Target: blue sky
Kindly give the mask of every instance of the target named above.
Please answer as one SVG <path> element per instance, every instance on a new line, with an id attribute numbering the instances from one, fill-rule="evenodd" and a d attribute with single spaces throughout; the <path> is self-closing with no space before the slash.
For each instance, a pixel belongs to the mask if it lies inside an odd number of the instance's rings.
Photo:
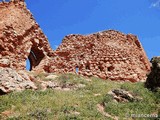
<path id="1" fill-rule="evenodd" d="M 113 29 L 118 30 L 125 33 L 131 33 L 137 35 L 143 46 L 149 58 L 149 59 L 154 56 L 160 56 L 160 0 L 26 0 L 27 6 L 33 14 L 34 17 L 40 26 L 41 28 L 48 38 L 52 48 L 55 49 L 61 42 L 65 35 L 72 34 L 88 34 L 109 29 Z"/>

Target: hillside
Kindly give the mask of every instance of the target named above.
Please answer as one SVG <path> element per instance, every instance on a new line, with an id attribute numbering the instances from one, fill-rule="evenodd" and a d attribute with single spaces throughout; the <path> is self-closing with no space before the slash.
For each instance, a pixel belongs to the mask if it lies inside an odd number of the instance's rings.
<path id="1" fill-rule="evenodd" d="M 101 79 L 93 77 L 91 78 L 83 77 L 78 75 L 68 74 L 64 74 L 54 75 L 50 74 L 51 77 L 45 77 L 49 75 L 47 74 L 36 74 L 37 79 L 40 79 L 44 81 L 51 81 L 57 83 L 57 87 L 52 87 L 44 91 L 40 85 L 37 91 L 28 90 L 21 92 L 16 92 L 5 95 L 0 97 L 0 119 L 5 120 L 5 119 L 10 120 L 25 120 L 29 119 L 36 120 L 79 120 L 99 120 L 126 119 L 127 120 L 132 119 L 131 117 L 132 113 L 137 115 L 142 114 L 146 115 L 147 114 L 154 116 L 158 114 L 160 103 L 159 98 L 160 92 L 154 93 L 145 88 L 143 83 L 119 82 L 111 81 L 109 80 L 105 81 Z M 111 95 L 108 95 L 108 92 L 115 89 L 121 89 L 129 91 L 135 97 L 137 96 L 138 100 L 128 101 L 123 101 L 116 102 Z M 142 120 L 146 120 L 146 118 L 141 118 Z M 102 110 L 104 106 L 104 111 Z"/>
<path id="2" fill-rule="evenodd" d="M 159 119 L 160 107 L 160 79 L 159 75 L 160 71 L 160 57 L 153 58 L 150 63 L 143 47 L 137 36 L 132 34 L 127 34 L 114 30 L 106 30 L 86 35 L 74 34 L 66 35 L 56 50 L 52 50 L 51 46 L 47 38 L 34 18 L 31 12 L 27 8 L 24 0 L 11 0 L 8 2 L 0 2 L 0 120 L 131 120 L 140 119 L 144 120 L 149 119 Z M 29 62 L 30 70 L 27 70 L 27 61 Z"/>

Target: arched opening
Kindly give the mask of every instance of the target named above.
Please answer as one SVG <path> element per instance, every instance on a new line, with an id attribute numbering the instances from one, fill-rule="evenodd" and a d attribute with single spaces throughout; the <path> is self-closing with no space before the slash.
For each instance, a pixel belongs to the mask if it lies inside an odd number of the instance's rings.
<path id="1" fill-rule="evenodd" d="M 29 59 L 27 59 L 26 62 L 26 70 L 31 71 L 31 64 Z"/>
<path id="2" fill-rule="evenodd" d="M 28 59 L 30 63 L 30 71 L 38 65 L 37 62 L 37 58 L 34 52 L 32 50 L 29 55 Z"/>
<path id="3" fill-rule="evenodd" d="M 32 70 L 37 66 L 38 66 L 41 61 L 44 57 L 44 55 L 41 49 L 40 51 L 38 48 L 34 47 L 32 47 L 30 53 L 26 62 L 27 63 L 26 68 L 26 69 L 31 71 Z"/>

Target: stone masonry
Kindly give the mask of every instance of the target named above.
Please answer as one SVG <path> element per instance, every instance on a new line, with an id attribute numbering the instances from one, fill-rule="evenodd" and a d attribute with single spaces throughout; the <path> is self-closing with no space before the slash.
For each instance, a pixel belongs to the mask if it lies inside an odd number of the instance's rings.
<path id="1" fill-rule="evenodd" d="M 35 21 L 31 13 L 27 10 L 24 2 L 22 1 L 12 1 L 10 2 L 1 2 L 0 5 L 0 66 L 3 67 L 9 67 L 15 69 L 25 69 L 26 67 L 26 59 L 29 58 L 31 65 L 32 69 L 38 65 L 39 65 L 42 60 L 43 59 L 47 56 L 53 52 L 48 43 L 48 41 L 46 37 L 41 30 L 39 26 Z"/>
<path id="2" fill-rule="evenodd" d="M 128 80 L 134 82 L 146 79 L 146 75 L 150 70 L 150 64 L 142 46 L 136 36 L 131 34 L 124 34 L 120 32 L 114 30 L 110 30 L 88 35 L 69 35 L 64 38 L 61 45 L 59 46 L 57 50 L 53 51 L 50 46 L 46 37 L 43 33 L 39 26 L 35 21 L 32 15 L 26 7 L 25 3 L 22 1 L 11 1 L 9 2 L 1 2 L 0 5 L 0 67 L 6 67 L 18 70 L 22 70 L 26 69 L 26 61 L 28 57 L 31 65 L 31 71 L 43 71 L 51 73 L 53 72 L 58 73 L 69 73 L 67 72 L 75 73 L 86 76 L 96 76 L 105 79 L 117 80 L 121 80 L 125 81 Z"/>
<path id="3" fill-rule="evenodd" d="M 84 75 L 85 76 L 96 76 L 104 79 L 119 80 L 128 80 L 133 82 L 145 79 L 146 75 L 150 69 L 150 64 L 142 47 L 136 36 L 130 34 L 126 35 L 117 31 L 113 30 L 107 30 L 109 31 L 105 31 L 89 35 L 84 36 L 82 35 L 71 35 L 67 36 L 63 39 L 62 43 L 55 52 L 56 56 L 52 58 L 51 62 L 49 62 L 48 69 L 45 71 L 54 72 L 60 72 L 58 73 L 65 72 L 73 72 Z"/>

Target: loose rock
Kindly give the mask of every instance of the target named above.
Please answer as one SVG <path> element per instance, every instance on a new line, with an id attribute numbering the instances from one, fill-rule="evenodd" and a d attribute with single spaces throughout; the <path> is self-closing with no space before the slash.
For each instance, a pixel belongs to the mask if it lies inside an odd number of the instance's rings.
<path id="1" fill-rule="evenodd" d="M 118 102 L 130 102 L 139 101 L 143 98 L 141 98 L 138 96 L 137 96 L 130 92 L 122 89 L 115 89 L 108 92 L 109 95 L 112 95 L 113 99 Z"/>

